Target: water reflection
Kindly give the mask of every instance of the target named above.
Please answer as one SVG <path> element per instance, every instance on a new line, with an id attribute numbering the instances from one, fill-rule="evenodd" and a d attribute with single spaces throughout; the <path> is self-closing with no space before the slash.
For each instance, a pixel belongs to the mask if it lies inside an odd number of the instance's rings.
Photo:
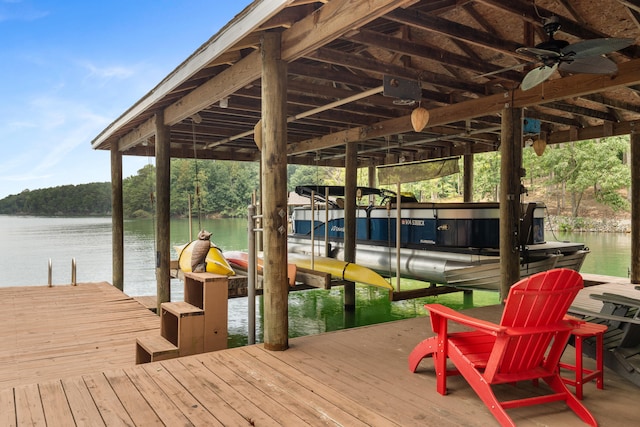
<path id="1" fill-rule="evenodd" d="M 591 252 L 586 258 L 581 271 L 586 273 L 599 274 L 620 277 L 629 277 L 631 245 L 631 239 L 630 234 L 620 233 L 558 233 L 557 236 L 559 240 L 564 240 L 576 242 L 583 242 L 590 248 Z"/>
<path id="2" fill-rule="evenodd" d="M 112 281 L 111 218 L 53 218 L 0 216 L 0 272 L 0 286 L 46 285 L 48 259 L 53 259 L 53 284 L 69 284 L 71 275 L 71 259 L 75 257 L 77 262 L 77 281 L 82 282 Z M 462 292 L 390 303 L 386 291 L 374 287 L 356 286 L 356 312 L 345 313 L 342 287 L 326 290 L 314 290 L 291 293 L 289 299 L 289 329 L 292 337 L 319 333 L 425 315 L 423 304 L 438 302 L 456 309 L 465 308 Z M 155 264 L 155 222 L 151 220 L 131 220 L 124 223 L 125 264 L 124 269 L 124 291 L 129 295 L 156 295 Z M 626 234 L 612 234 L 596 233 L 568 234 L 557 234 L 558 240 L 581 241 L 592 249 L 582 268 L 583 272 L 627 277 L 630 259 L 630 236 Z M 246 219 L 204 219 L 200 226 L 212 232 L 212 240 L 224 250 L 246 250 L 247 234 Z M 230 347 L 247 344 L 247 298 L 229 300 L 229 325 Z M 185 244 L 189 239 L 189 222 L 185 220 L 171 220 L 170 246 Z M 475 291 L 474 305 L 498 304 L 499 300 L 496 292 Z M 257 297 L 256 339 L 262 342 L 262 298 Z M 175 278 L 171 283 L 171 298 L 175 301 L 183 300 L 183 284 Z M 193 222 L 193 236 L 197 233 L 198 221 Z"/>

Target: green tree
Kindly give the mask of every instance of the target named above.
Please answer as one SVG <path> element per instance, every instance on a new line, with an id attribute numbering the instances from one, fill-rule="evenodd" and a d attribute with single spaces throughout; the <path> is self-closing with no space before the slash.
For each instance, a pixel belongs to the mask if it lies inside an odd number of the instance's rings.
<path id="1" fill-rule="evenodd" d="M 496 152 L 478 154 L 474 155 L 474 182 L 473 184 L 474 200 L 498 201 L 498 194 L 500 179 L 500 155 Z"/>
<path id="2" fill-rule="evenodd" d="M 190 204 L 193 215 L 197 215 L 208 210 L 207 201 L 208 187 L 206 183 L 209 178 L 208 166 L 212 161 L 184 159 L 172 159 L 171 163 L 170 182 L 171 189 L 170 202 L 170 213 L 172 216 L 183 217 L 188 215 Z"/>
<path id="3" fill-rule="evenodd" d="M 19 214 L 52 216 L 61 215 L 73 216 L 82 215 L 108 215 L 111 210 L 111 183 L 89 183 L 91 184 L 67 185 L 30 191 L 25 190 L 19 194 L 9 196 L 0 201 L 0 214 Z"/>
<path id="4" fill-rule="evenodd" d="M 155 209 L 155 167 L 149 163 L 139 170 L 136 175 L 123 179 L 123 208 L 124 216 L 128 218 L 137 217 L 150 217 L 154 215 Z"/>
<path id="5" fill-rule="evenodd" d="M 288 191 L 293 191 L 296 186 L 307 185 L 340 185 L 344 183 L 344 173 L 342 168 L 301 165 L 288 165 Z"/>
<path id="6" fill-rule="evenodd" d="M 616 210 L 627 208 L 627 201 L 618 192 L 630 184 L 630 172 L 628 166 L 623 164 L 623 155 L 628 146 L 628 139 L 621 137 L 597 139 L 567 143 L 550 150 L 546 150 L 544 156 L 547 167 L 551 171 L 549 182 L 556 185 L 559 197 L 563 199 L 565 191 L 570 196 L 572 216 L 577 217 L 582 199 L 587 189 L 593 188 L 596 200 Z"/>

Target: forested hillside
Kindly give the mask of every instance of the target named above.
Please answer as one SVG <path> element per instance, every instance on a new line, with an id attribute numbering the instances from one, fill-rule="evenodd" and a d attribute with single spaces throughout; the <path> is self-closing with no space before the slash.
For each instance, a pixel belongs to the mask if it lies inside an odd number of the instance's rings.
<path id="1" fill-rule="evenodd" d="M 248 163 L 174 159 L 171 163 L 171 199 L 170 214 L 175 217 L 183 217 L 188 215 L 190 198 L 192 215 L 209 215 L 227 217 L 244 216 L 253 191 L 258 188 L 258 164 Z M 55 216 L 111 215 L 111 184 L 107 182 L 63 186 L 33 190 L 28 189 L 0 200 L 0 214 Z M 155 211 L 155 166 L 148 165 L 139 170 L 137 174 L 123 180 L 124 213 L 126 218 L 145 217 L 152 217 Z"/>
<path id="2" fill-rule="evenodd" d="M 68 185 L 31 191 L 27 189 L 16 195 L 12 195 L 0 200 L 0 214 L 12 214 L 50 216 L 108 215 L 111 211 L 111 183 L 94 183 L 75 185 Z"/>
<path id="3" fill-rule="evenodd" d="M 527 173 L 521 180 L 529 195 L 546 204 L 552 214 L 578 217 L 585 214 L 584 201 L 587 194 L 601 212 L 625 212 L 630 208 L 626 196 L 630 183 L 630 172 L 628 163 L 629 137 L 613 137 L 548 146 L 542 156 L 537 157 L 531 148 L 523 149 L 523 166 Z M 187 217 L 190 207 L 193 216 L 240 217 L 246 215 L 246 209 L 259 185 L 259 168 L 257 163 L 199 160 L 172 159 L 170 181 L 171 188 L 170 213 L 172 217 Z M 78 184 L 31 191 L 27 190 L 0 200 L 0 214 L 59 215 L 109 215 L 111 208 L 111 183 Z M 123 179 L 124 214 L 126 218 L 153 217 L 155 210 L 155 167 L 149 164 L 138 171 L 136 175 Z M 473 201 L 496 201 L 498 197 L 500 174 L 500 158 L 499 152 L 474 155 Z M 463 174 L 458 173 L 441 178 L 402 184 L 402 191 L 413 192 L 420 201 L 441 201 L 462 200 Z M 292 191 L 298 185 L 342 185 L 344 181 L 344 169 L 288 165 L 288 190 Z M 358 185 L 368 186 L 368 171 L 362 167 L 358 172 Z M 395 190 L 397 184 L 381 182 L 380 186 Z"/>

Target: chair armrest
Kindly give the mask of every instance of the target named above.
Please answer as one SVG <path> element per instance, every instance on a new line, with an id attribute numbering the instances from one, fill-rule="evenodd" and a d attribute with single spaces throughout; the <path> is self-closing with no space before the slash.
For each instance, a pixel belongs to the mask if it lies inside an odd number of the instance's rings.
<path id="1" fill-rule="evenodd" d="M 575 314 L 591 317 L 599 319 L 615 321 L 632 324 L 636 324 L 640 325 L 640 319 L 636 319 L 628 317 L 620 316 L 605 314 L 598 312 L 587 310 L 573 306 L 569 307 L 569 312 Z"/>
<path id="2" fill-rule="evenodd" d="M 571 325 L 578 326 L 587 322 L 583 319 L 575 317 L 569 314 L 568 314 L 564 316 L 563 320 L 570 323 Z"/>
<path id="3" fill-rule="evenodd" d="M 554 333 L 555 332 L 562 331 L 571 330 L 575 328 L 580 324 L 586 323 L 587 322 L 576 323 L 569 321 L 564 321 L 564 318 L 561 322 L 550 325 L 541 326 L 521 327 L 511 327 L 506 330 L 506 335 L 511 336 L 522 336 L 538 334 Z"/>
<path id="4" fill-rule="evenodd" d="M 604 293 L 602 294 L 590 294 L 589 297 L 593 299 L 599 300 L 604 302 L 608 302 L 616 304 L 628 306 L 629 307 L 640 308 L 640 300 L 612 293 Z"/>
<path id="5" fill-rule="evenodd" d="M 432 315 L 440 316 L 460 324 L 495 335 L 503 333 L 508 329 L 506 327 L 490 322 L 475 318 L 461 313 L 440 304 L 426 304 L 425 307 L 430 313 Z"/>

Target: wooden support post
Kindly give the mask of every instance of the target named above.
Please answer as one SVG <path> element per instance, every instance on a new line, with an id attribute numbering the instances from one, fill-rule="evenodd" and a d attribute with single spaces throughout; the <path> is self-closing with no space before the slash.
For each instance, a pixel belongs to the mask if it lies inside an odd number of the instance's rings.
<path id="1" fill-rule="evenodd" d="M 160 307 L 163 302 L 169 302 L 171 298 L 170 293 L 170 132 L 169 127 L 164 124 L 163 113 L 159 113 L 156 118 L 156 138 L 155 143 L 156 165 L 156 216 L 156 272 L 158 313 L 161 313 Z"/>
<path id="2" fill-rule="evenodd" d="M 357 176 L 357 143 L 353 142 L 347 144 L 345 150 L 345 198 L 344 221 L 345 230 L 344 233 L 344 261 L 352 262 L 356 262 L 356 218 L 356 198 Z M 344 308 L 351 311 L 355 310 L 355 283 L 351 282 L 346 282 L 344 286 Z"/>
<path id="3" fill-rule="evenodd" d="M 631 173 L 631 242 L 630 279 L 631 283 L 640 283 L 640 124 L 637 124 L 639 128 L 632 131 L 630 137 Z"/>
<path id="4" fill-rule="evenodd" d="M 500 204 L 500 238 L 501 278 L 500 288 L 501 300 L 507 297 L 510 286 L 519 281 L 520 269 L 519 227 L 520 213 L 520 199 L 522 159 L 522 109 L 506 107 L 502 112 L 501 143 L 500 149 L 501 157 Z"/>
<path id="5" fill-rule="evenodd" d="M 463 305 L 465 308 L 469 308 L 473 307 L 473 291 L 471 290 L 463 290 Z"/>
<path id="6" fill-rule="evenodd" d="M 117 143 L 113 143 L 111 147 L 111 187 L 112 191 L 111 195 L 112 205 L 112 285 L 123 292 L 124 270 L 124 241 L 123 196 L 122 167 L 122 156 Z"/>
<path id="7" fill-rule="evenodd" d="M 463 174 L 463 198 L 464 202 L 473 202 L 473 197 L 474 161 L 474 156 L 471 152 L 471 146 L 468 144 L 465 149 L 465 154 L 463 158 L 464 167 Z"/>
<path id="8" fill-rule="evenodd" d="M 287 263 L 287 193 L 286 189 L 287 171 L 287 122 L 286 118 L 287 64 L 281 58 L 281 41 L 280 34 L 276 32 L 268 32 L 263 35 L 262 44 L 262 127 L 263 144 L 261 153 L 262 173 L 262 191 L 264 254 L 264 268 L 263 273 L 264 285 L 264 347 L 268 350 L 281 351 L 288 348 L 288 292 Z"/>

